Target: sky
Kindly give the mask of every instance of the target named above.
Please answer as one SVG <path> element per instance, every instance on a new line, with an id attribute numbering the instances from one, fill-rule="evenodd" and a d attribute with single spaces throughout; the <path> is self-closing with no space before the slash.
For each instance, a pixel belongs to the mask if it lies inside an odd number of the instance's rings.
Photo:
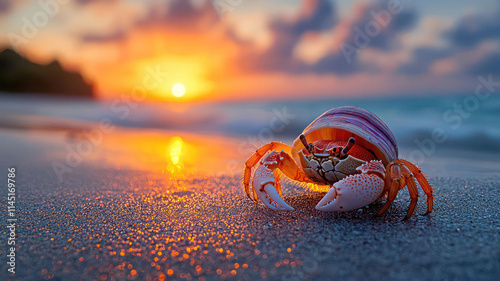
<path id="1" fill-rule="evenodd" d="M 149 101 L 216 101 L 239 100 L 319 99 L 336 97 L 453 95 L 473 92 L 478 84 L 478 76 L 500 77 L 500 0 L 469 1 L 465 0 L 366 0 L 362 1 L 332 0 L 271 0 L 143 0 L 0 0 L 0 49 L 13 48 L 35 62 L 45 64 L 57 58 L 66 69 L 81 72 L 85 79 L 94 84 L 97 96 L 104 100 L 112 100 L 124 95 L 143 91 Z M 171 90 L 176 83 L 185 87 L 185 95 L 176 98 Z"/>

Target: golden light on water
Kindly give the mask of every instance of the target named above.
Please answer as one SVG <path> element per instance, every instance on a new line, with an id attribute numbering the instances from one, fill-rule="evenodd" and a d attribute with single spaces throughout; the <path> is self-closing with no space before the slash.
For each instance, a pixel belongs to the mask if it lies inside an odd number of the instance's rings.
<path id="1" fill-rule="evenodd" d="M 177 83 L 173 85 L 172 90 L 172 94 L 177 97 L 181 97 L 185 94 L 186 90 L 185 86 L 184 85 L 180 83 Z"/>

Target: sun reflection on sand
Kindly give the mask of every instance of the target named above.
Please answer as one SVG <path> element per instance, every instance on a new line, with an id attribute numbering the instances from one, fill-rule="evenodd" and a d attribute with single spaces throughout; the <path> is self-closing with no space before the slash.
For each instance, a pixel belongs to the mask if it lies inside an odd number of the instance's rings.
<path id="1" fill-rule="evenodd" d="M 220 136 L 196 134 L 177 131 L 143 130 L 139 131 L 126 129 L 121 129 L 103 137 L 103 143 L 90 155 L 85 158 L 86 163 L 91 166 L 114 170 L 146 172 L 151 177 L 150 182 L 158 181 L 166 183 L 171 182 L 176 182 L 176 190 L 157 190 L 162 193 L 167 193 L 185 191 L 190 191 L 201 188 L 208 188 L 196 184 L 191 186 L 188 181 L 204 179 L 214 176 L 242 177 L 243 164 L 250 155 L 248 151 L 240 152 L 241 140 Z M 294 182 L 284 177 L 282 182 L 296 189 L 317 192 L 327 192 L 331 186 L 323 186 Z"/>
<path id="2" fill-rule="evenodd" d="M 124 130 L 105 136 L 103 144 L 95 153 L 95 157 L 88 157 L 89 161 L 107 168 L 114 168 L 118 167 L 122 170 L 136 170 L 167 174 L 168 179 L 178 179 L 192 176 L 223 175 L 233 175 L 242 169 L 234 169 L 234 163 L 243 163 L 247 155 L 242 155 L 236 151 L 238 141 L 224 137 L 208 137 L 201 135 L 186 133 L 177 133 L 154 131 L 143 131 L 139 133 L 132 131 Z"/>
<path id="3" fill-rule="evenodd" d="M 170 157 L 172 164 L 177 165 L 179 164 L 180 157 L 182 152 L 182 149 L 183 141 L 181 137 L 176 136 L 171 139 L 170 144 L 168 149 L 170 154 Z"/>
<path id="4" fill-rule="evenodd" d="M 170 160 L 166 162 L 166 166 L 167 176 L 169 180 L 182 180 L 186 179 L 186 175 L 184 162 L 182 157 L 184 143 L 182 138 L 178 136 L 175 136 L 170 139 L 166 149 L 167 157 Z M 165 173 L 164 169 L 161 173 Z"/>

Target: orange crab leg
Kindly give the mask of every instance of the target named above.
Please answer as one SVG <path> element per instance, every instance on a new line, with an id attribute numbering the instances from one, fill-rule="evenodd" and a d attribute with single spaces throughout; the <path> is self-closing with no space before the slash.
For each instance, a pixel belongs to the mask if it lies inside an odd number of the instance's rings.
<path id="1" fill-rule="evenodd" d="M 280 171 L 281 171 L 289 178 L 296 181 L 305 182 L 312 182 L 302 169 L 298 167 L 294 160 L 293 160 L 289 154 L 283 152 L 279 154 L 282 157 L 281 162 L 282 163 L 279 167 Z"/>
<path id="2" fill-rule="evenodd" d="M 245 191 L 247 195 L 251 200 L 255 201 L 258 200 L 254 191 L 254 199 L 250 194 L 250 190 L 249 186 L 251 178 L 251 172 L 252 168 L 258 163 L 267 152 L 273 150 L 283 150 L 288 152 L 291 151 L 290 146 L 283 143 L 277 142 L 271 142 L 265 145 L 264 145 L 256 150 L 256 151 L 245 163 L 244 177 L 243 180 Z"/>
<path id="3" fill-rule="evenodd" d="M 426 215 L 432 211 L 433 203 L 433 191 L 431 186 L 419 168 L 414 164 L 406 160 L 399 159 L 390 163 L 387 168 L 386 183 L 386 187 L 388 190 L 387 202 L 377 215 L 383 214 L 392 203 L 397 193 L 402 187 L 407 185 L 411 200 L 408 212 L 404 220 L 408 219 L 413 213 L 418 201 L 418 189 L 415 180 L 416 179 L 426 194 L 427 197 L 428 209 L 424 215 Z"/>
<path id="4" fill-rule="evenodd" d="M 428 181 L 425 177 L 422 171 L 414 164 L 409 161 L 400 159 L 402 160 L 396 160 L 393 162 L 402 163 L 410 170 L 417 180 L 419 184 L 425 193 L 427 197 L 428 210 L 427 211 L 424 215 L 426 215 L 433 211 L 433 191 L 432 187 Z"/>
<path id="5" fill-rule="evenodd" d="M 404 220 L 409 219 L 413 213 L 418 201 L 418 191 L 415 180 L 412 175 L 411 177 L 410 177 L 406 180 L 408 188 L 409 194 L 410 192 L 411 201 L 409 209 L 407 214 Z"/>
<path id="6" fill-rule="evenodd" d="M 401 187 L 401 174 L 400 167 L 397 165 L 392 165 L 392 162 L 388 167 L 385 180 L 386 182 L 386 188 L 389 188 L 388 193 L 387 200 L 385 204 L 382 209 L 378 212 L 377 216 L 379 216 L 383 214 L 392 204 L 397 194 Z"/>

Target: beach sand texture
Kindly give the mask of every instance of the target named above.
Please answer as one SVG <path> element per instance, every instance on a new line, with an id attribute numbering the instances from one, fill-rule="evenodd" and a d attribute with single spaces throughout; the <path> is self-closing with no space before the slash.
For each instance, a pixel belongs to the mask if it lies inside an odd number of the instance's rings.
<path id="1" fill-rule="evenodd" d="M 112 134 L 59 182 L 51 166 L 53 160 L 64 162 L 67 152 L 63 147 L 76 144 L 80 136 L 76 133 L 1 129 L 2 147 L 8 147 L 1 160 L 2 169 L 14 164 L 17 169 L 17 190 L 16 215 L 18 219 L 17 256 L 16 274 L 14 278 L 4 274 L 3 280 L 246 280 L 254 279 L 279 280 L 497 280 L 500 275 L 500 179 L 494 175 L 474 177 L 443 177 L 438 174 L 431 174 L 436 195 L 434 212 L 425 217 L 418 215 L 425 212 L 425 200 L 420 200 L 414 216 L 408 221 L 402 221 L 409 204 L 407 192 L 401 192 L 392 208 L 381 217 L 373 217 L 383 205 L 378 203 L 356 211 L 341 213 L 322 213 L 313 208 L 324 194 L 285 184 L 285 200 L 297 210 L 290 212 L 276 212 L 248 200 L 241 185 L 239 167 L 233 176 L 233 165 L 247 157 L 225 148 L 238 146 L 238 140 L 211 136 L 118 130 Z M 8 266 L 4 261 L 0 268 L 6 274 Z M 2 241 L 6 241 L 7 231 L 1 231 Z M 5 257 L 5 247 L 1 247 L 0 256 Z"/>

